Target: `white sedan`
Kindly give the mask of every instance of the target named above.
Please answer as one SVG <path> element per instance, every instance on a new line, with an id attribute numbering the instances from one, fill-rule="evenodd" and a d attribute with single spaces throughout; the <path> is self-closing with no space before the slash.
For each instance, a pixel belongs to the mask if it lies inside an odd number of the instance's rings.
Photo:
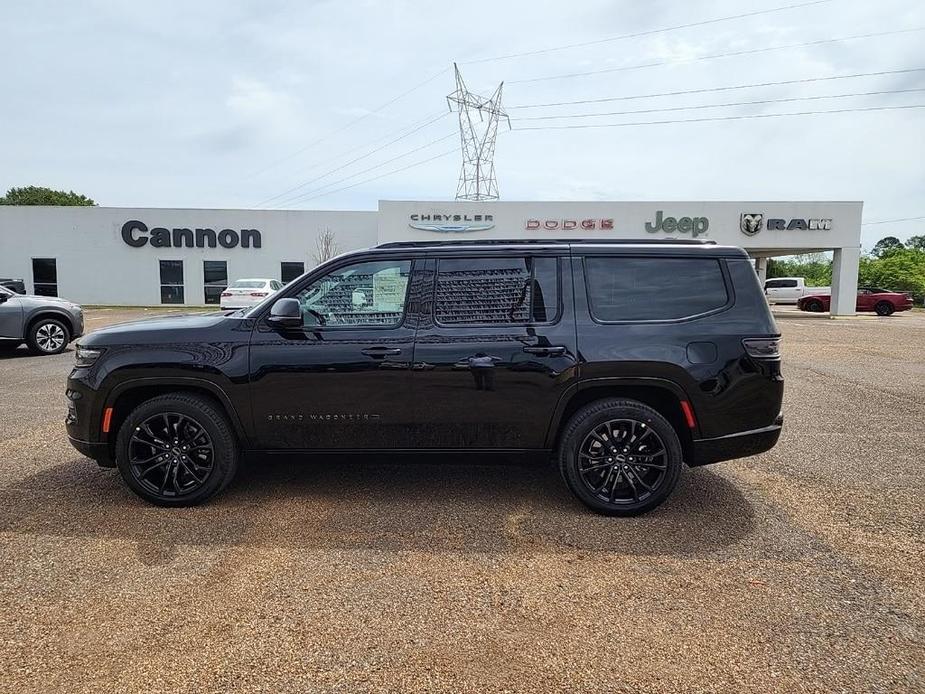
<path id="1" fill-rule="evenodd" d="M 261 302 L 270 294 L 280 289 L 283 285 L 280 281 L 273 279 L 258 279 L 240 279 L 233 282 L 221 293 L 220 306 L 222 310 L 246 308 L 253 306 Z"/>

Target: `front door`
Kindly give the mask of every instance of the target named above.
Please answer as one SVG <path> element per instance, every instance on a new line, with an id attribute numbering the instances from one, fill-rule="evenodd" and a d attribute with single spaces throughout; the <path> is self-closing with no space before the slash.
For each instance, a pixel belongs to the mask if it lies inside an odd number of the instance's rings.
<path id="1" fill-rule="evenodd" d="M 410 378 L 415 329 L 406 311 L 414 261 L 407 257 L 369 261 L 346 260 L 320 277 L 311 277 L 283 289 L 278 298 L 296 297 L 302 306 L 302 329 L 281 329 L 270 326 L 264 319 L 258 322 L 252 334 L 250 350 L 250 384 L 256 448 L 268 449 L 361 449 L 409 446 L 409 427 L 413 420 Z"/>
<path id="2" fill-rule="evenodd" d="M 414 396 L 419 405 L 414 444 L 420 448 L 485 449 L 542 449 L 555 406 L 564 390 L 576 380 L 576 340 L 572 308 L 572 294 L 567 255 L 538 252 L 511 258 L 488 254 L 469 257 L 450 256 L 428 260 L 424 276 L 420 322 L 416 341 L 413 378 Z"/>
<path id="3" fill-rule="evenodd" d="M 23 336 L 23 310 L 17 294 L 9 291 L 6 288 L 0 287 L 0 338 L 10 338 L 21 339 Z"/>

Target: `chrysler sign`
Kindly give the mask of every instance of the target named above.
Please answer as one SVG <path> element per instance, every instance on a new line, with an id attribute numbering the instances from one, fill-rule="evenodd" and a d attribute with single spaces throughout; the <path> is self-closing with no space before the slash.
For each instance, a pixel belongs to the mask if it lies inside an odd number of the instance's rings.
<path id="1" fill-rule="evenodd" d="M 445 233 L 456 233 L 482 231 L 494 228 L 493 215 L 483 214 L 411 214 L 409 223 L 410 227 L 421 230 Z"/>

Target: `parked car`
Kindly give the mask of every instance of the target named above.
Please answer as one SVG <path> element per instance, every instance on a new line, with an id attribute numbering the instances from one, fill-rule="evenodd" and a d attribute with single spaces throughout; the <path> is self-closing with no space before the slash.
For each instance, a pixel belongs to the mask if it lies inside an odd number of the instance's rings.
<path id="1" fill-rule="evenodd" d="M 21 295 L 0 286 L 0 350 L 9 350 L 17 348 L 22 342 L 26 342 L 32 353 L 49 355 L 63 352 L 69 343 L 83 334 L 84 324 L 82 309 L 79 305 L 56 297 Z"/>
<path id="2" fill-rule="evenodd" d="M 10 290 L 15 293 L 20 294 L 26 294 L 25 284 L 22 279 L 4 278 L 0 278 L 0 286 Z"/>
<path id="3" fill-rule="evenodd" d="M 765 295 L 770 303 L 789 304 L 795 304 L 803 297 L 809 295 L 826 295 L 831 293 L 831 287 L 812 287 L 806 286 L 804 277 L 790 277 L 788 278 L 773 278 L 765 281 Z"/>
<path id="4" fill-rule="evenodd" d="M 782 429 L 780 335 L 745 251 L 703 241 L 477 241 L 392 243 L 331 259 L 252 308 L 232 313 L 166 317 L 100 329 L 81 340 L 67 385 L 67 433 L 74 448 L 106 467 L 117 467 L 129 488 L 150 503 L 181 507 L 201 502 L 228 487 L 244 454 L 378 452 L 523 456 L 554 456 L 568 487 L 586 506 L 609 515 L 635 515 L 660 505 L 675 488 L 683 464 L 695 466 L 756 454 L 775 446 Z"/>
<path id="5" fill-rule="evenodd" d="M 861 312 L 875 312 L 881 316 L 888 316 L 897 311 L 903 311 L 910 310 L 913 306 L 912 296 L 908 293 L 892 292 L 874 287 L 859 287 L 857 294 L 856 311 Z M 817 294 L 804 297 L 800 299 L 797 305 L 800 310 L 811 312 L 822 312 L 830 310 L 830 295 Z"/>
<path id="6" fill-rule="evenodd" d="M 283 284 L 276 279 L 240 279 L 233 282 L 220 295 L 220 308 L 224 310 L 245 308 L 253 306 L 263 301 L 266 297 L 282 288 Z"/>

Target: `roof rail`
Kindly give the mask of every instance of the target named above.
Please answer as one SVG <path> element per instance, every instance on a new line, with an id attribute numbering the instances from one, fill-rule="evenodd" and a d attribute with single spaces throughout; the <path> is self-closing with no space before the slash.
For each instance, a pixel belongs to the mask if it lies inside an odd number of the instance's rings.
<path id="1" fill-rule="evenodd" d="M 717 245 L 714 240 L 656 238 L 626 239 L 571 238 L 567 239 L 550 239 L 532 238 L 530 239 L 496 239 L 446 240 L 436 239 L 432 241 L 397 241 L 380 244 L 375 248 L 408 248 L 438 246 L 493 245 L 545 245 L 566 244 L 651 245 Z"/>

